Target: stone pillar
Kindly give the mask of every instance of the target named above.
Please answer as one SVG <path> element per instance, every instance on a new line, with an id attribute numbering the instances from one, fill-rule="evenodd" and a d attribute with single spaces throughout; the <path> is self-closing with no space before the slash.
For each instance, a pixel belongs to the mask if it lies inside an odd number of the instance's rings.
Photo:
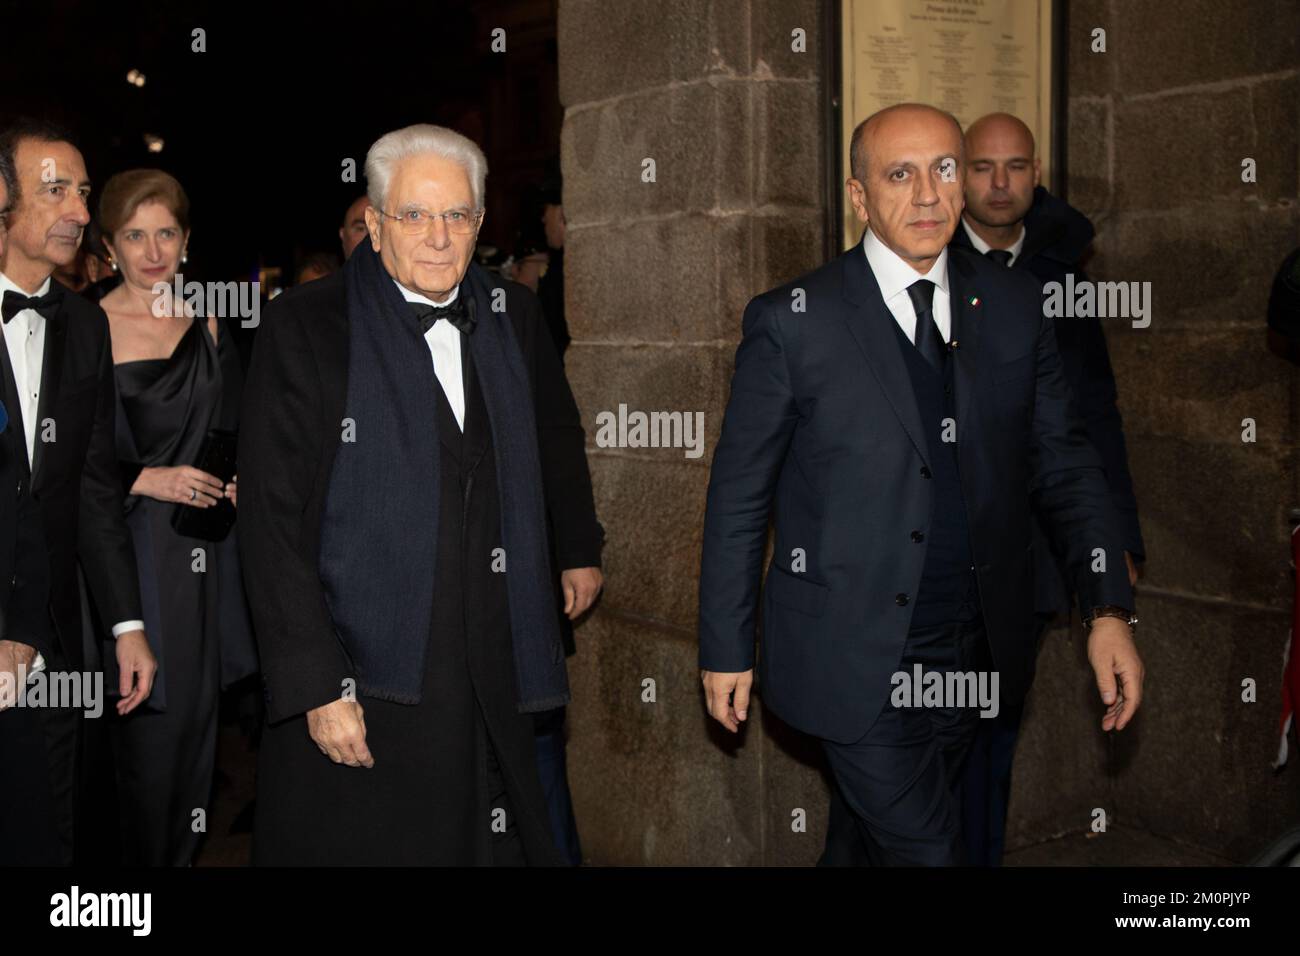
<path id="1" fill-rule="evenodd" d="M 559 14 L 560 97 L 565 107 L 561 154 L 565 181 L 567 314 L 573 340 L 566 363 L 586 430 L 598 510 L 606 529 L 606 591 L 599 609 L 577 633 L 578 655 L 570 661 L 575 701 L 570 712 L 570 774 L 586 857 L 603 864 L 745 864 L 816 859 L 824 826 L 814 821 L 805 834 L 791 834 L 790 811 L 799 806 L 824 816 L 825 790 L 815 769 L 783 755 L 757 717 L 738 742 L 714 726 L 704 711 L 696 657 L 697 580 L 707 474 L 725 405 L 743 308 L 750 297 L 818 265 L 822 259 L 822 205 L 818 5 L 807 0 L 561 0 Z M 683 448 L 598 447 L 597 415 L 630 411 L 703 412 L 704 454 L 692 459 Z M 807 52 L 792 50 L 794 30 L 806 31 Z"/>

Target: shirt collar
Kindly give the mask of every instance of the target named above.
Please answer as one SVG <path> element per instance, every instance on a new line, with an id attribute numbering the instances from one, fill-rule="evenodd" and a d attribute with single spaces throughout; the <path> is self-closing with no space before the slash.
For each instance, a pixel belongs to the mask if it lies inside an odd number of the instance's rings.
<path id="1" fill-rule="evenodd" d="M 961 224 L 971 242 L 972 246 L 981 254 L 986 254 L 993 248 L 969 226 L 964 215 L 961 220 Z M 1020 254 L 1023 247 L 1026 235 L 1026 231 L 1022 223 L 1019 235 L 1014 244 L 1006 250 L 1012 254 L 1009 264 L 1013 263 Z"/>
<path id="2" fill-rule="evenodd" d="M 947 258 L 947 247 L 942 250 L 928 272 L 922 275 L 875 236 L 869 226 L 866 231 L 863 244 L 866 258 L 880 288 L 883 299 L 887 302 L 921 278 L 928 279 L 946 294 L 948 293 Z"/>
<path id="3" fill-rule="evenodd" d="M 0 299 L 2 299 L 5 292 L 11 290 L 26 296 L 29 294 L 20 288 L 2 272 L 0 272 Z M 50 291 L 52 284 L 52 277 L 47 277 L 45 281 L 31 297 L 35 298 L 46 295 Z"/>
<path id="4" fill-rule="evenodd" d="M 443 308 L 448 306 L 457 299 L 459 292 L 459 285 L 454 289 L 449 297 L 443 303 L 438 303 L 423 295 L 410 290 L 393 278 L 394 285 L 396 285 L 406 301 L 424 304 L 438 308 Z"/>

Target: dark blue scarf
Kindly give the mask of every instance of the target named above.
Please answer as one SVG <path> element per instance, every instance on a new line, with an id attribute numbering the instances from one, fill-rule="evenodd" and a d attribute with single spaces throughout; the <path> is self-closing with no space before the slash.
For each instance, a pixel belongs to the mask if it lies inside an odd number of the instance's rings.
<path id="1" fill-rule="evenodd" d="M 354 441 L 342 441 L 334 464 L 323 515 L 320 571 L 335 628 L 355 667 L 359 693 L 403 703 L 419 702 L 433 610 L 440 497 L 440 451 L 434 390 L 440 388 L 418 321 L 368 241 L 357 246 L 344 268 L 349 328 L 348 379 L 345 415 L 354 422 Z M 492 290 L 502 284 L 471 262 L 459 290 L 478 320 L 468 344 L 488 414 L 496 464 L 519 709 L 526 712 L 550 709 L 568 703 L 569 694 L 548 554 L 542 478 L 530 381 L 506 311 L 492 311 Z"/>

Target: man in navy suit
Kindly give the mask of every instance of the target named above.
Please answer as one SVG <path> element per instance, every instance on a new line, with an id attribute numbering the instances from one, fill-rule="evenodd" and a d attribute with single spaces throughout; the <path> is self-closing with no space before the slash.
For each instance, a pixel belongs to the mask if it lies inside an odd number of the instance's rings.
<path id="1" fill-rule="evenodd" d="M 1042 285 L 1054 282 L 1065 284 L 1070 274 L 1076 287 L 1087 280 L 1079 265 L 1095 234 L 1089 218 L 1040 186 L 1041 169 L 1032 132 L 1018 117 L 996 112 L 974 121 L 966 131 L 965 211 L 951 242 L 977 251 L 998 264 L 1030 274 Z M 1103 462 L 1111 497 L 1119 514 L 1130 584 L 1136 584 L 1137 570 L 1145 556 L 1114 378 L 1102 324 L 1096 317 L 1072 317 L 1055 321 L 1056 341 L 1077 414 Z M 974 865 L 999 865 L 1002 858 L 1013 761 L 1023 707 L 1009 704 L 993 719 L 981 722 L 963 773 L 961 799 L 967 860 Z M 1040 636 L 1056 616 L 1069 614 L 1073 590 L 1067 570 L 1052 550 L 1046 533 L 1036 527 L 1034 546 L 1035 601 Z"/>
<path id="2" fill-rule="evenodd" d="M 870 116 L 853 132 L 848 197 L 866 230 L 861 244 L 808 275 L 753 299 L 746 309 L 729 402 L 711 473 L 704 533 L 700 602 L 700 664 L 709 713 L 733 733 L 747 717 L 753 677 L 758 591 L 769 516 L 775 520 L 775 551 L 763 598 L 761 673 L 764 703 L 787 723 L 821 740 L 840 795 L 873 864 L 943 865 L 963 862 L 954 788 L 980 713 L 1023 698 L 1036 662 L 1031 533 L 1035 511 L 1044 517 L 1074 580 L 1090 625 L 1088 652 L 1103 703 L 1103 730 L 1126 727 L 1141 702 L 1142 665 L 1132 640 L 1132 591 L 1124 566 L 1122 537 L 1099 457 L 1073 415 L 1053 329 L 1035 281 L 966 250 L 948 247 L 963 207 L 963 140 L 956 119 L 931 107 L 905 103 Z"/>

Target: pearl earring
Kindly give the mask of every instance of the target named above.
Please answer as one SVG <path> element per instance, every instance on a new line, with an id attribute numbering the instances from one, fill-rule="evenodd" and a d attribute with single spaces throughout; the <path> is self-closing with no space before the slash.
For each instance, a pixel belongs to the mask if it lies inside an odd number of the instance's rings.
<path id="1" fill-rule="evenodd" d="M 181 259 L 181 265 L 187 264 L 188 258 L 187 252 L 183 252 Z"/>
<path id="2" fill-rule="evenodd" d="M 114 260 L 109 262 L 111 270 L 116 273 L 118 270 L 118 263 Z"/>

